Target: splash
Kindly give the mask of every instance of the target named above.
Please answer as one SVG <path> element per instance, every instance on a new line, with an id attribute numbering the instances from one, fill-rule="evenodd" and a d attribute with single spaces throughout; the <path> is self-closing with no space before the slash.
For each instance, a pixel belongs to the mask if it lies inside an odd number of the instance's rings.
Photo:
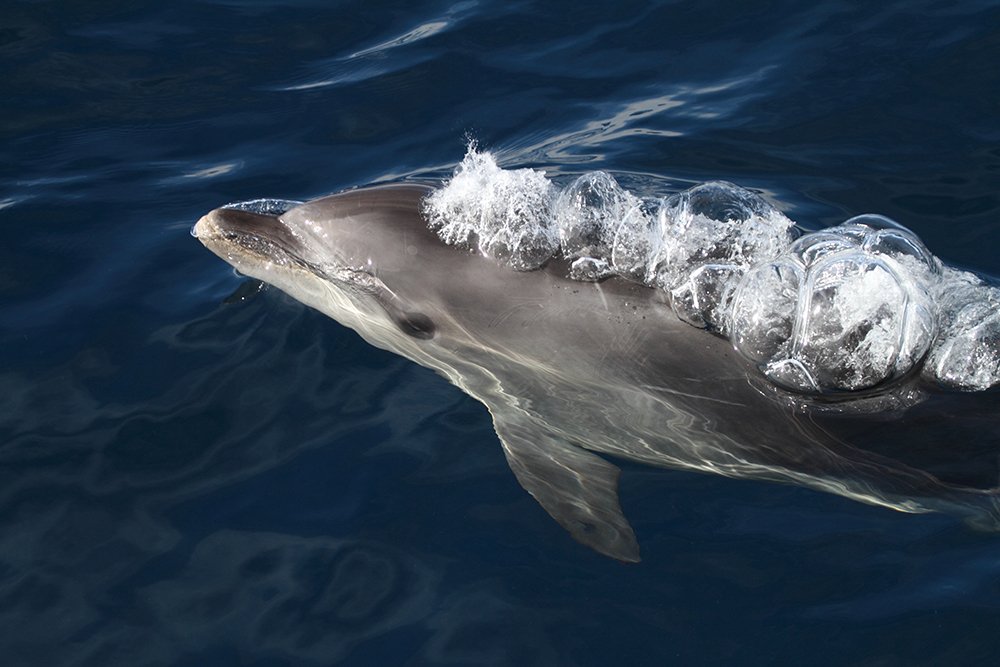
<path id="1" fill-rule="evenodd" d="M 724 181 L 707 182 L 664 198 L 641 198 L 623 188 L 610 173 L 599 171 L 584 174 L 560 190 L 541 171 L 500 169 L 492 155 L 471 147 L 451 179 L 426 199 L 424 211 L 430 225 L 445 242 L 473 249 L 517 270 L 533 270 L 557 256 L 569 261 L 569 278 L 596 282 L 615 275 L 665 291 L 679 319 L 729 338 L 737 351 L 774 385 L 793 392 L 818 395 L 881 389 L 919 372 L 927 380 L 956 390 L 979 391 L 1000 384 L 1000 290 L 972 274 L 943 266 L 913 233 L 884 216 L 862 215 L 833 228 L 802 235 L 789 218 L 757 193 Z"/>
<path id="2" fill-rule="evenodd" d="M 540 267 L 558 250 L 559 239 L 550 213 L 557 188 L 545 177 L 544 172 L 528 169 L 504 170 L 498 166 L 493 156 L 472 147 L 446 186 L 431 194 L 425 202 L 424 212 L 430 225 L 446 243 L 474 249 L 518 270 L 530 270 Z"/>
<path id="3" fill-rule="evenodd" d="M 226 204 L 223 208 L 242 210 L 263 215 L 280 215 L 297 206 L 301 205 L 304 202 L 293 200 L 278 199 L 268 198 L 259 198 L 245 201 Z"/>

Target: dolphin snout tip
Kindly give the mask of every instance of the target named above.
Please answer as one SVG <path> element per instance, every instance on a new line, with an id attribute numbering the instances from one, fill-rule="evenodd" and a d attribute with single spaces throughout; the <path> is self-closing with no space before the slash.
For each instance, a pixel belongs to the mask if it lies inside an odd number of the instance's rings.
<path id="1" fill-rule="evenodd" d="M 213 210 L 199 219 L 190 229 L 191 236 L 198 239 L 203 242 L 211 237 L 218 235 L 219 228 L 214 219 L 216 216 L 216 210 Z"/>

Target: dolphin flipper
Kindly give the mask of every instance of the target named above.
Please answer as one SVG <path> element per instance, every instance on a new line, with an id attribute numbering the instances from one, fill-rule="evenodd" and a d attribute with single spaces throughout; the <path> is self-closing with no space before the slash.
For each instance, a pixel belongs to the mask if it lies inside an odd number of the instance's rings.
<path id="1" fill-rule="evenodd" d="M 543 427 L 529 422 L 529 417 L 522 420 L 501 419 L 494 414 L 494 424 L 509 464 L 519 482 L 573 538 L 601 553 L 626 562 L 640 561 L 639 547 L 632 529 L 621 510 L 618 494 L 619 468 L 590 452 L 568 443 Z"/>

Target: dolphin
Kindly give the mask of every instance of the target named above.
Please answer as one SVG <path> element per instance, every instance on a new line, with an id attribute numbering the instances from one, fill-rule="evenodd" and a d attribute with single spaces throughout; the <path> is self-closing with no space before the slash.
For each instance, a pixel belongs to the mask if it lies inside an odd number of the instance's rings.
<path id="1" fill-rule="evenodd" d="M 570 281 L 566 261 L 554 259 L 535 271 L 515 271 L 483 256 L 444 244 L 426 224 L 420 205 L 431 189 L 428 185 L 405 183 L 361 188 L 313 200 L 274 216 L 229 208 L 215 209 L 199 220 L 192 232 L 204 245 L 242 273 L 272 285 L 356 331 L 369 342 L 436 371 L 489 409 L 500 444 L 518 481 L 573 538 L 603 554 L 629 563 L 640 559 L 636 537 L 619 504 L 617 458 L 650 465 L 797 484 L 909 513 L 946 512 L 987 530 L 1000 528 L 1000 421 L 996 417 L 998 393 L 962 394 L 940 391 L 911 376 L 892 394 L 811 404 L 763 384 L 726 339 L 684 323 L 671 310 L 665 292 L 616 277 L 597 282 Z"/>

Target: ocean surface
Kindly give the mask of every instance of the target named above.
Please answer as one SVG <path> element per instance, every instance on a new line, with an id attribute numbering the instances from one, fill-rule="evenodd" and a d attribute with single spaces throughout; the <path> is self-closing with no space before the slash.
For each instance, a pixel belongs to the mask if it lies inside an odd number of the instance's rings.
<path id="1" fill-rule="evenodd" d="M 199 216 L 223 203 L 266 197 L 302 200 L 373 182 L 448 177 L 473 138 L 507 167 L 534 167 L 561 181 L 601 168 L 645 196 L 719 178 L 762 192 L 798 223 L 817 229 L 866 211 L 888 215 L 915 231 L 933 252 L 951 264 L 986 274 L 1000 274 L 1000 8 L 997 2 L 389 2 L 227 0 L 81 3 L 9 0 L 0 10 L 0 337 L 0 658 L 4 666 L 147 665 L 986 665 L 1000 662 L 1000 535 L 973 531 L 952 516 L 902 514 L 798 487 L 622 464 L 621 498 L 643 548 L 643 562 L 626 566 L 577 544 L 521 489 L 509 469 L 485 408 L 430 371 L 365 343 L 356 334 L 277 291 L 237 275 L 188 234 Z"/>

